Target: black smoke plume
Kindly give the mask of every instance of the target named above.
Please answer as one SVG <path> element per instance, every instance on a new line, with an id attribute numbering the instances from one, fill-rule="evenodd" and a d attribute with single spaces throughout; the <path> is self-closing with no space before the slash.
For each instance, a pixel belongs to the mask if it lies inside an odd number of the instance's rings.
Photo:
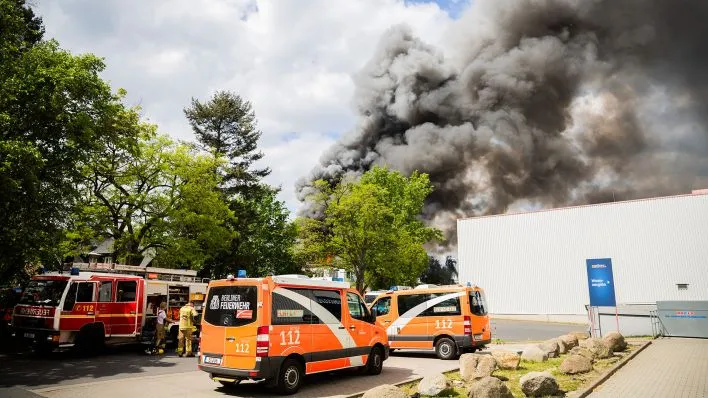
<path id="1" fill-rule="evenodd" d="M 405 25 L 391 28 L 383 37 L 373 58 L 356 77 L 355 103 L 360 116 L 356 127 L 322 156 L 319 166 L 297 184 L 298 197 L 305 201 L 314 180 L 324 179 L 336 184 L 346 173 L 359 174 L 379 163 L 407 173 L 417 170 L 428 173 L 436 189 L 427 202 L 424 217 L 447 233 L 450 244 L 455 244 L 455 219 L 463 217 L 690 192 L 697 177 L 708 173 L 708 0 L 478 0 L 456 24 L 450 35 L 447 54 L 417 39 Z M 318 210 L 305 202 L 301 213 L 317 217 Z"/>

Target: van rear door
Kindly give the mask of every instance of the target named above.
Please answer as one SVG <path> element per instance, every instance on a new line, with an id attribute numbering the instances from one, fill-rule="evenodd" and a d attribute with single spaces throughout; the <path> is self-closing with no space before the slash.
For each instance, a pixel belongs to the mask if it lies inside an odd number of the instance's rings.
<path id="1" fill-rule="evenodd" d="M 481 290 L 475 289 L 469 291 L 470 312 L 472 313 L 472 331 L 475 341 L 482 341 L 491 340 L 491 333 L 486 298 L 484 292 Z"/>
<path id="2" fill-rule="evenodd" d="M 258 284 L 244 285 L 233 282 L 227 285 L 219 285 L 210 287 L 205 304 L 201 340 L 202 344 L 201 351 L 204 357 L 203 362 L 208 365 L 216 365 L 236 369 L 254 369 L 256 365 L 256 340 L 258 325 L 258 310 L 257 306 L 259 291 Z"/>

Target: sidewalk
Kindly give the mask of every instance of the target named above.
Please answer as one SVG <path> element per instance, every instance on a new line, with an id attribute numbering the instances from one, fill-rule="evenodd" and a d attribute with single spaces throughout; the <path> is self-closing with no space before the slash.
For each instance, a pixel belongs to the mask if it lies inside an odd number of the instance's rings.
<path id="1" fill-rule="evenodd" d="M 670 397 L 708 397 L 708 339 L 661 338 L 656 340 L 596 389 L 589 397 L 595 398 L 608 397 L 640 397 L 644 398 L 655 397 L 659 398 Z"/>

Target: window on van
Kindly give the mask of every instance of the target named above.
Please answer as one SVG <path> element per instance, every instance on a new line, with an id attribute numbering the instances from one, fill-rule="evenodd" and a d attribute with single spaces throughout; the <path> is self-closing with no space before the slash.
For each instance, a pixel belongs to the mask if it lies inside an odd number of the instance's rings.
<path id="1" fill-rule="evenodd" d="M 116 302 L 132 302 L 136 301 L 137 281 L 118 281 L 117 284 L 117 293 Z"/>
<path id="2" fill-rule="evenodd" d="M 321 290 L 317 290 L 313 289 L 311 292 L 314 301 L 318 303 L 334 316 L 337 320 L 337 322 L 341 322 L 341 307 L 342 305 L 340 291 Z M 319 320 L 315 323 L 326 323 L 322 320 Z"/>
<path id="3" fill-rule="evenodd" d="M 377 313 L 377 315 L 386 315 L 390 312 L 391 298 L 392 297 L 384 297 L 380 299 L 371 307 L 376 309 Z"/>
<path id="4" fill-rule="evenodd" d="M 255 322 L 257 319 L 257 286 L 216 286 L 210 288 L 208 294 L 205 304 L 204 319 L 208 324 L 223 326 L 241 326 Z"/>
<path id="5" fill-rule="evenodd" d="M 357 294 L 348 292 L 347 295 L 347 300 L 349 312 L 352 318 L 359 320 L 365 321 L 369 318 L 367 309 L 364 303 Z"/>
<path id="6" fill-rule="evenodd" d="M 77 289 L 78 283 L 74 282 L 75 283 L 71 283 L 64 302 L 63 311 L 72 311 L 75 303 Z"/>
<path id="7" fill-rule="evenodd" d="M 78 284 L 78 287 L 76 297 L 76 302 L 94 302 L 94 287 L 95 283 L 88 283 L 84 282 Z"/>
<path id="8" fill-rule="evenodd" d="M 104 281 L 103 283 L 102 281 L 99 290 L 99 302 L 111 302 L 112 300 L 112 282 L 108 281 Z"/>
<path id="9" fill-rule="evenodd" d="M 401 316 L 408 311 L 413 308 L 420 304 L 424 303 L 428 298 L 429 294 L 412 294 L 408 295 L 398 295 L 398 312 L 399 316 Z"/>
<path id="10" fill-rule="evenodd" d="M 311 311 L 310 306 L 304 306 L 297 302 L 275 291 L 272 293 L 272 312 L 271 316 L 273 325 L 284 325 L 303 324 L 318 323 Z M 309 300 L 313 298 L 310 291 L 303 289 L 286 289 L 303 296 Z"/>
<path id="11" fill-rule="evenodd" d="M 460 297 L 458 296 L 446 300 L 439 303 L 425 310 L 422 314 L 422 316 L 446 316 L 461 315 Z M 429 299 L 431 299 L 445 295 L 450 293 L 434 293 L 429 295 Z"/>
<path id="12" fill-rule="evenodd" d="M 470 309 L 473 314 L 478 316 L 482 316 L 487 315 L 487 307 L 486 298 L 483 292 L 479 291 L 470 292 L 469 298 L 470 302 Z"/>

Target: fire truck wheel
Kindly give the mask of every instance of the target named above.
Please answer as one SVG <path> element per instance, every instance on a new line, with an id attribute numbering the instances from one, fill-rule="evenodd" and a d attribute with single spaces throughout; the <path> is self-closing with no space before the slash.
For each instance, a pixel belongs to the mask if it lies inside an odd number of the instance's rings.
<path id="1" fill-rule="evenodd" d="M 384 357 L 382 348 L 378 346 L 374 346 L 367 360 L 366 369 L 366 373 L 370 375 L 379 375 L 382 370 Z"/>
<path id="2" fill-rule="evenodd" d="M 88 326 L 81 329 L 76 339 L 76 345 L 79 350 L 80 351 L 86 354 L 92 354 L 100 352 L 104 347 L 105 339 L 102 327 L 92 326 Z"/>
<path id="3" fill-rule="evenodd" d="M 451 339 L 447 337 L 443 337 L 438 340 L 435 346 L 435 350 L 436 354 L 440 359 L 447 360 L 455 359 L 457 352 L 457 348 L 455 342 Z"/>
<path id="4" fill-rule="evenodd" d="M 279 394 L 284 395 L 290 395 L 296 393 L 299 389 L 304 375 L 304 371 L 302 363 L 293 358 L 287 358 L 283 363 L 280 370 L 276 384 L 276 389 Z"/>
<path id="5" fill-rule="evenodd" d="M 49 344 L 43 343 L 41 343 L 36 345 L 33 349 L 36 354 L 37 355 L 41 357 L 46 356 L 50 354 L 54 351 L 54 347 Z"/>

